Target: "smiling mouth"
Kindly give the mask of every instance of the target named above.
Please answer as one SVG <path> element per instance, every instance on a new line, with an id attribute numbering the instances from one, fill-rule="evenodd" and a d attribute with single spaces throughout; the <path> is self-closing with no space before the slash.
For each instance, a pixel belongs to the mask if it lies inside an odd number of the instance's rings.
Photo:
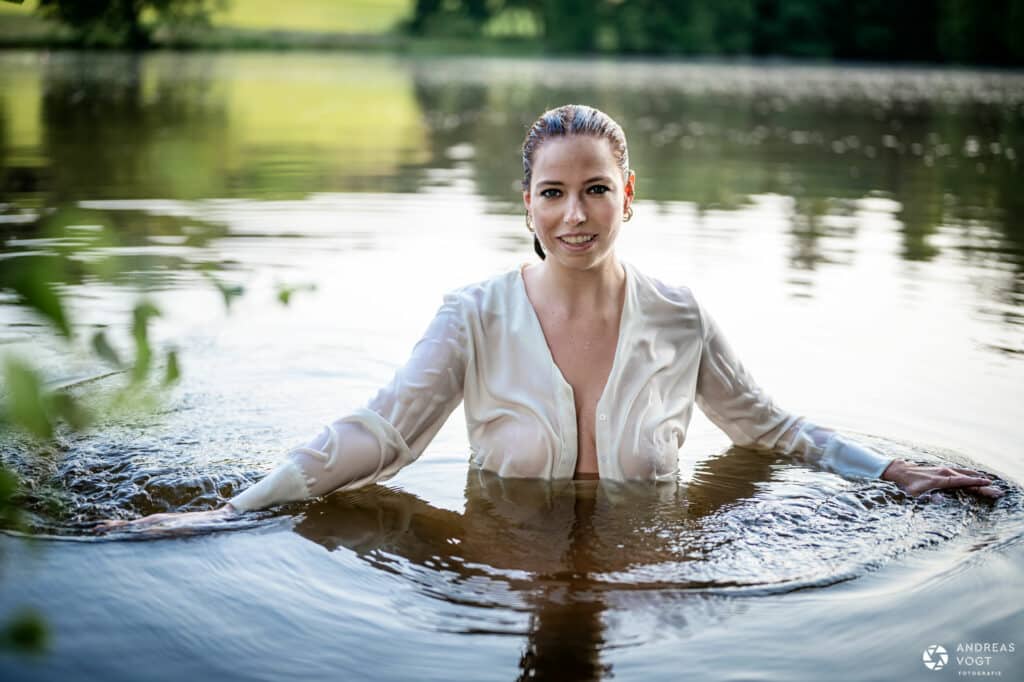
<path id="1" fill-rule="evenodd" d="M 587 243 L 596 239 L 596 234 L 591 235 L 579 235 L 558 237 L 559 240 L 571 245 L 579 245 Z"/>

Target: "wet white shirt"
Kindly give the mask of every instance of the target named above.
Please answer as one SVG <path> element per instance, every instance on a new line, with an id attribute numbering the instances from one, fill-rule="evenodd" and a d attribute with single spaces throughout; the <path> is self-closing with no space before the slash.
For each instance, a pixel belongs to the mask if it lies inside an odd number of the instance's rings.
<path id="1" fill-rule="evenodd" d="M 512 478 L 571 479 L 575 475 L 578 441 L 573 391 L 555 364 L 518 267 L 500 276 L 450 292 L 407 362 L 366 406 L 328 425 L 314 440 L 289 452 L 285 461 L 267 476 L 229 501 L 238 510 L 249 510 L 361 487 L 390 478 L 421 455 L 458 403 L 463 402 L 471 448 L 470 465 Z M 736 359 L 718 328 L 686 287 L 665 285 L 625 263 L 626 291 L 613 365 L 596 408 L 595 440 L 599 475 L 601 479 L 662 481 L 676 478 L 678 453 L 685 440 L 694 403 L 739 446 L 791 455 L 845 477 L 880 477 L 892 460 L 777 407 Z"/>

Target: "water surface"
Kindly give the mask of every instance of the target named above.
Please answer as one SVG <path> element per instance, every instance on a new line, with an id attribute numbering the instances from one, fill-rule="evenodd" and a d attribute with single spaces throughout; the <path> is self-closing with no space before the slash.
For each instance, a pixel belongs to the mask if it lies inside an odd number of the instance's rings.
<path id="1" fill-rule="evenodd" d="M 49 269 L 68 300 L 80 339 L 70 350 L 8 296 L 0 307 L 3 348 L 31 358 L 54 383 L 95 401 L 124 380 L 85 350 L 89 332 L 100 327 L 128 355 L 131 307 L 144 296 L 164 311 L 152 330 L 157 348 L 177 347 L 184 376 L 157 409 L 110 415 L 88 434 L 64 433 L 45 447 L 7 434 L 0 453 L 29 483 L 30 526 L 38 541 L 3 535 L 0 613 L 32 604 L 52 627 L 53 650 L 40 660 L 0 657 L 5 676 L 29 679 L 267 679 L 372 675 L 377 679 L 652 678 L 745 679 L 931 679 L 988 670 L 1019 678 L 1024 664 L 1005 653 L 978 667 L 955 661 L 958 643 L 1015 641 L 1024 623 L 1020 444 L 1024 374 L 1024 208 L 1019 157 L 1024 150 L 1024 75 L 1002 72 L 766 65 L 376 57 L 296 54 L 124 56 L 25 52 L 0 55 L 0 268 Z M 255 514 L 212 532 L 137 542 L 88 535 L 91 521 L 214 506 L 271 469 L 286 449 L 315 435 L 324 423 L 364 403 L 404 359 L 448 290 L 534 259 L 520 204 L 518 146 L 526 125 L 544 108 L 571 101 L 594 103 L 624 123 L 638 180 L 636 218 L 622 231 L 620 255 L 647 273 L 694 288 L 759 381 L 781 405 L 900 457 L 976 467 L 1004 478 L 1007 495 L 995 503 L 949 493 L 914 499 L 881 482 L 847 481 L 792 461 L 736 449 L 700 415 L 680 455 L 680 477 L 669 485 L 513 482 L 469 471 L 465 424 L 458 410 L 421 459 L 384 485 Z M 927 671 L 921 652 L 934 643 L 952 652 L 946 671 Z M 207 272 L 246 291 L 226 309 Z M 286 307 L 276 301 L 279 287 L 308 284 Z"/>

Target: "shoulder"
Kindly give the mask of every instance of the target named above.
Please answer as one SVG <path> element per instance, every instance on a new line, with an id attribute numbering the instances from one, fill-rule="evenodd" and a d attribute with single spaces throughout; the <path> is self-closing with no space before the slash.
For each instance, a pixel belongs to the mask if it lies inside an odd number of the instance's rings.
<path id="1" fill-rule="evenodd" d="M 667 283 L 657 278 L 642 272 L 634 266 L 627 265 L 627 271 L 630 275 L 635 285 L 635 292 L 638 303 L 646 307 L 664 307 L 682 309 L 695 309 L 699 307 L 697 300 L 691 289 L 684 285 Z"/>
<path id="2" fill-rule="evenodd" d="M 512 294 L 518 285 L 519 272 L 517 267 L 487 279 L 471 283 L 449 291 L 445 295 L 445 302 L 457 305 L 466 312 L 478 314 L 485 311 L 499 310 L 508 305 Z"/>
<path id="3" fill-rule="evenodd" d="M 703 312 L 694 293 L 688 286 L 668 283 L 645 273 L 632 266 L 626 266 L 634 286 L 633 294 L 636 308 L 645 323 L 652 326 L 663 326 L 681 330 L 689 329 L 702 334 L 705 327 Z"/>

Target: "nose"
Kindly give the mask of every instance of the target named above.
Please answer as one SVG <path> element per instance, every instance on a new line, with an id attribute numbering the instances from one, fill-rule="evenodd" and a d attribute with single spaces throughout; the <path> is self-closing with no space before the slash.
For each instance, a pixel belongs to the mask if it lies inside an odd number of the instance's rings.
<path id="1" fill-rule="evenodd" d="M 586 221 L 586 215 L 583 210 L 582 202 L 578 198 L 570 197 L 566 207 L 566 212 L 564 218 L 564 222 L 568 225 L 572 226 L 579 225 Z"/>

